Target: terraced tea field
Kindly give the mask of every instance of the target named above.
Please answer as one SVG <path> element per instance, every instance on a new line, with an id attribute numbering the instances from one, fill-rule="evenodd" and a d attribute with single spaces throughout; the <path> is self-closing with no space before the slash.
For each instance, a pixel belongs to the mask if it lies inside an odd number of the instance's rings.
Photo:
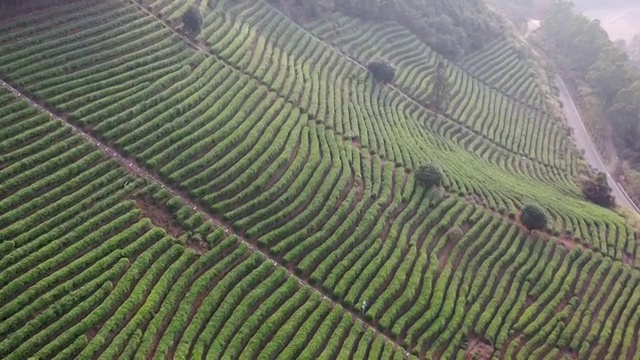
<path id="1" fill-rule="evenodd" d="M 560 122 L 544 111 L 543 96 L 525 63 L 498 42 L 457 64 L 443 59 L 404 28 L 390 24 L 373 24 L 338 13 L 301 27 L 264 1 L 216 1 L 211 10 L 205 1 L 96 1 L 56 2 L 39 11 L 25 11 L 0 22 L 0 270 L 0 358 L 295 359 L 469 358 L 474 356 L 507 359 L 561 358 L 633 359 L 638 357 L 640 255 L 636 233 L 619 215 L 586 202 L 574 181 L 579 159 Z M 446 111 L 438 112 L 428 102 L 436 59 L 446 63 L 453 98 Z M 517 221 L 521 206 L 532 199 L 545 207 L 552 217 L 546 231 L 529 234 Z M 399 70 L 393 85 L 375 83 L 364 66 L 375 55 L 387 57 Z M 445 174 L 443 186 L 429 191 L 414 181 L 414 169 L 427 162 L 438 162 Z M 201 34 L 193 41 L 177 31 L 182 13 L 192 4 L 201 9 L 204 18 Z"/>

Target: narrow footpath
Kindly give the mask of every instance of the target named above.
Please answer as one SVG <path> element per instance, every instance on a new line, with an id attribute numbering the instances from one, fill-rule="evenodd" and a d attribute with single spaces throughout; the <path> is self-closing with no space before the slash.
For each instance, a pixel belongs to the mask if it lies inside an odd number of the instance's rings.
<path id="1" fill-rule="evenodd" d="M 399 351 L 403 352 L 407 356 L 411 355 L 397 341 L 389 337 L 374 326 L 364 321 L 361 315 L 354 311 L 334 301 L 320 290 L 278 263 L 276 259 L 269 254 L 256 247 L 252 242 L 246 239 L 227 226 L 221 223 L 212 216 L 209 212 L 176 191 L 169 185 L 165 183 L 146 170 L 136 165 L 133 161 L 126 158 L 88 133 L 42 106 L 15 88 L 0 79 L 0 86 L 8 90 L 21 100 L 25 101 L 31 106 L 43 113 L 58 121 L 65 126 L 70 128 L 72 132 L 79 135 L 94 145 L 110 157 L 119 163 L 126 170 L 139 177 L 144 178 L 160 187 L 169 191 L 171 195 L 178 198 L 186 205 L 203 214 L 206 220 L 210 221 L 213 225 L 224 230 L 227 235 L 233 236 L 253 251 L 258 253 L 267 261 L 272 262 L 274 266 L 279 266 L 285 270 L 289 276 L 296 280 L 300 286 L 309 288 L 318 294 L 324 301 L 328 301 L 332 306 L 336 306 L 341 308 L 363 326 L 367 327 L 372 329 L 376 335 L 381 336 L 386 340 L 395 345 Z"/>

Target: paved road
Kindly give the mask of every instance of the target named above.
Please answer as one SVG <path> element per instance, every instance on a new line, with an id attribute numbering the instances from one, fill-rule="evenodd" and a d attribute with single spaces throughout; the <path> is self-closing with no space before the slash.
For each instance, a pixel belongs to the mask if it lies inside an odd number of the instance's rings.
<path id="1" fill-rule="evenodd" d="M 592 140 L 585 127 L 581 117 L 566 85 L 560 76 L 556 75 L 555 81 L 560 91 L 560 98 L 564 105 L 563 112 L 568 124 L 573 130 L 574 136 L 578 149 L 584 150 L 584 156 L 588 163 L 594 168 L 606 174 L 609 184 L 612 189 L 612 193 L 615 198 L 617 203 L 640 212 L 638 208 L 629 198 L 609 173 L 604 163 L 601 159 Z"/>

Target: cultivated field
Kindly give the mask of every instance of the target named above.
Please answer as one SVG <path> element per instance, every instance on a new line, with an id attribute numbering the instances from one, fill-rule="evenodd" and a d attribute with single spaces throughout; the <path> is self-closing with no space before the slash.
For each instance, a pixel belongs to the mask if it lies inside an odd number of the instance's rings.
<path id="1" fill-rule="evenodd" d="M 559 120 L 547 113 L 538 81 L 513 48 L 500 40 L 455 64 L 445 60 L 400 25 L 362 21 L 339 13 L 301 27 L 264 1 L 217 1 L 211 10 L 204 1 L 95 1 L 55 2 L 40 11 L 27 11 L 0 23 L 0 79 L 7 83 L 0 93 L 0 359 L 174 358 L 179 359 L 370 358 L 631 359 L 638 358 L 640 259 L 637 234 L 617 214 L 586 202 L 574 181 L 579 159 Z M 453 94 L 446 110 L 439 112 L 428 105 L 436 59 L 445 62 Z M 521 206 L 535 200 L 548 210 L 551 220 L 546 231 L 529 234 L 518 221 Z M 376 83 L 363 66 L 374 56 L 384 56 L 399 69 L 392 86 Z M 445 175 L 443 187 L 428 190 L 414 181 L 415 168 L 430 161 L 441 165 Z M 191 4 L 200 7 L 204 19 L 201 34 L 192 41 L 176 30 L 182 14 Z"/>

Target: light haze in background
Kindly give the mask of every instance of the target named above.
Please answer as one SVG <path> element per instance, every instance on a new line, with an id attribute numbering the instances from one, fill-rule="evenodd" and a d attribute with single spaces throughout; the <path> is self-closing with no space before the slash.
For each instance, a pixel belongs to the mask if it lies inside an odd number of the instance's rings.
<path id="1" fill-rule="evenodd" d="M 640 1 L 604 1 L 582 0 L 575 0 L 576 8 L 589 18 L 600 20 L 602 26 L 607 32 L 613 41 L 621 39 L 629 42 L 635 34 L 640 32 Z"/>

